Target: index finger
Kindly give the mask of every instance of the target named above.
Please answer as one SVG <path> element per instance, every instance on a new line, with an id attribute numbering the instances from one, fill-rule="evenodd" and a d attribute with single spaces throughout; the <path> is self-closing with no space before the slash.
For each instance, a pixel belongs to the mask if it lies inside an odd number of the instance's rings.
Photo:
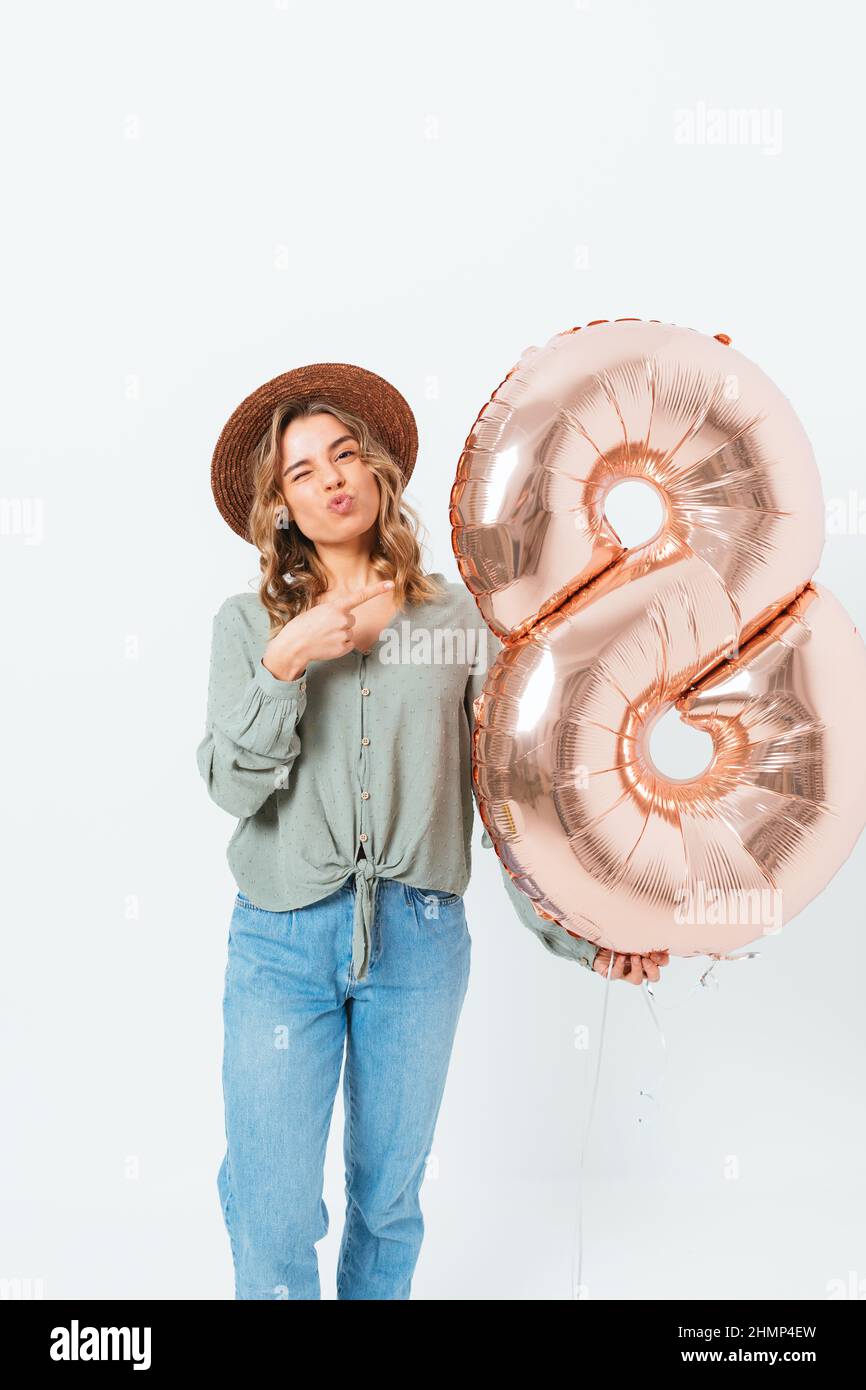
<path id="1" fill-rule="evenodd" d="M 369 599 L 393 588 L 393 580 L 384 580 L 371 584 L 353 592 L 346 596 L 335 600 L 336 604 L 348 611 L 358 606 Z"/>

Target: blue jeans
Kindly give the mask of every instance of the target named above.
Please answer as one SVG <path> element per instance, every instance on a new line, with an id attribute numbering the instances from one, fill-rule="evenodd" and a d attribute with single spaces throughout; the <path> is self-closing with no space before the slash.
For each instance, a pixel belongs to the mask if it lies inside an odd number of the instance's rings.
<path id="1" fill-rule="evenodd" d="M 261 910 L 239 893 L 231 919 L 223 1007 L 225 1038 L 222 1070 L 227 1148 L 216 1180 L 234 1265 L 236 1299 L 320 1299 L 316 1244 L 328 1231 L 329 1215 L 323 1196 L 324 1157 L 344 1052 L 344 1140 L 346 1212 L 337 1273 L 337 1299 L 408 1299 L 424 1230 L 419 1194 L 443 1094 L 456 1029 L 468 985 L 471 945 L 462 896 L 378 879 L 368 976 L 357 982 L 352 971 L 352 940 L 355 876 L 322 901 L 295 911 Z"/>

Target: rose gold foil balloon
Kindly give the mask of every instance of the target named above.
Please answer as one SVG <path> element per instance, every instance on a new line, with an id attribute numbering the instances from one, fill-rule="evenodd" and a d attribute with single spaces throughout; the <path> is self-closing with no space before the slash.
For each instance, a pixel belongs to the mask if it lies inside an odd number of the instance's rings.
<path id="1" fill-rule="evenodd" d="M 602 946 L 625 952 L 720 955 L 779 928 L 823 888 L 849 854 L 866 819 L 866 646 L 833 594 L 811 582 L 823 546 L 824 512 L 818 471 L 807 436 L 788 401 L 760 369 L 720 339 L 663 323 L 620 320 L 569 330 L 526 352 L 479 415 L 464 448 L 451 498 L 452 540 L 461 573 L 489 627 L 504 643 L 477 702 L 472 771 L 482 819 L 504 866 L 541 915 Z M 653 724 L 673 705 L 685 723 L 711 734 L 714 752 L 706 771 L 686 781 L 665 777 L 652 762 L 648 744 Z M 626 550 L 605 517 L 605 497 L 615 483 L 639 478 L 659 491 L 665 519 L 654 540 Z"/>

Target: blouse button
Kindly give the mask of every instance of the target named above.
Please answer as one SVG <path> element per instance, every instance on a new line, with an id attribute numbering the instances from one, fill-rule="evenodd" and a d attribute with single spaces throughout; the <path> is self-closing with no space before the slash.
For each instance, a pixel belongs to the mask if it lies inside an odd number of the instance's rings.
<path id="1" fill-rule="evenodd" d="M 370 795 L 370 791 L 364 790 L 361 794 L 362 799 L 369 799 Z"/>
<path id="2" fill-rule="evenodd" d="M 369 688 L 365 687 L 361 690 L 362 697 L 363 696 L 368 696 L 370 692 Z"/>
<path id="3" fill-rule="evenodd" d="M 366 842 L 368 838 L 367 832 L 362 832 L 359 837 L 361 842 Z"/>
<path id="4" fill-rule="evenodd" d="M 306 690 L 306 682 L 302 681 L 299 688 L 302 693 Z"/>
<path id="5" fill-rule="evenodd" d="M 368 746 L 370 742 L 369 736 L 362 736 L 361 742 L 363 746 Z"/>

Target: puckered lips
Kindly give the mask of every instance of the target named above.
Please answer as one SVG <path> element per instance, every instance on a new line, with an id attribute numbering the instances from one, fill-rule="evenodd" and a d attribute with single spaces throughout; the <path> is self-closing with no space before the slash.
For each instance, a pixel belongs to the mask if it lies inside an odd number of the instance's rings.
<path id="1" fill-rule="evenodd" d="M 328 506 L 329 510 L 340 515 L 345 515 L 350 512 L 354 504 L 354 497 L 346 492 L 342 492 L 334 495 L 329 501 Z"/>

